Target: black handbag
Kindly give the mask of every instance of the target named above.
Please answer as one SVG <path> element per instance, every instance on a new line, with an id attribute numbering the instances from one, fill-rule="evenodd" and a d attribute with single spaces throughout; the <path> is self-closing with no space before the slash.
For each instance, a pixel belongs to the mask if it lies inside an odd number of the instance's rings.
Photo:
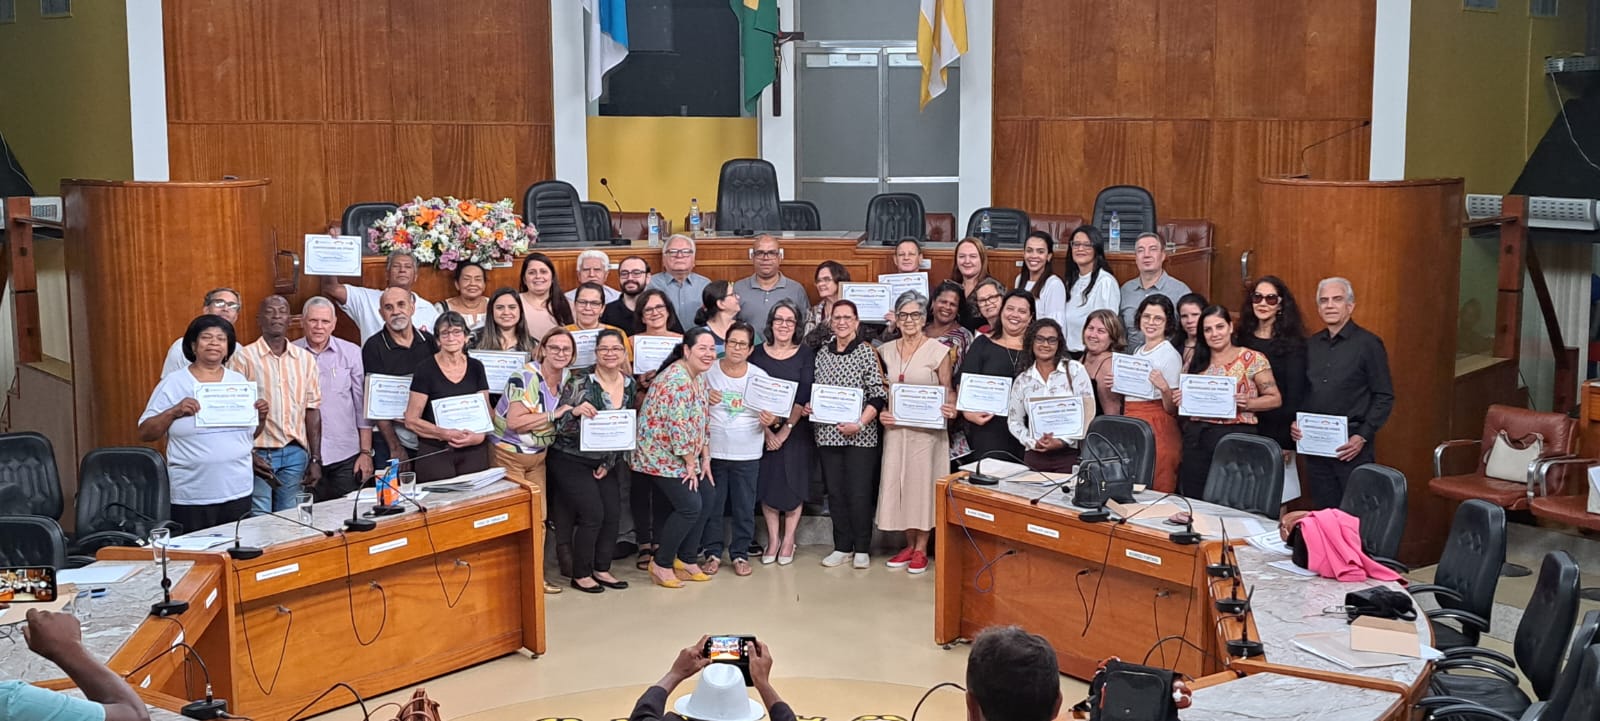
<path id="1" fill-rule="evenodd" d="M 1075 706 L 1074 711 L 1087 711 L 1090 721 L 1179 721 L 1178 712 L 1180 704 L 1174 694 L 1183 695 L 1187 706 L 1187 689 L 1174 672 L 1166 669 L 1122 662 L 1114 656 L 1099 667 L 1091 681 L 1089 697 Z"/>
<path id="2" fill-rule="evenodd" d="M 1352 621 L 1361 616 L 1369 616 L 1387 619 L 1414 621 L 1417 616 L 1412 599 L 1409 595 L 1386 587 L 1379 586 L 1348 593 L 1345 598 L 1345 605 L 1348 619 Z"/>
<path id="3" fill-rule="evenodd" d="M 1073 505 L 1083 508 L 1099 508 L 1108 500 L 1115 500 L 1121 503 L 1134 503 L 1133 479 L 1129 462 L 1112 443 L 1099 433 L 1091 433 L 1081 441 L 1080 478 L 1074 489 L 1072 499 Z"/>

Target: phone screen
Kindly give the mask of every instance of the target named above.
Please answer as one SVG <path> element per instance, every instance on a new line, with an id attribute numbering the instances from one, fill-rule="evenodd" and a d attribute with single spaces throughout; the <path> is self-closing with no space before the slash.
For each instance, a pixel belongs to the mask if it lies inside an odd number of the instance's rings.
<path id="1" fill-rule="evenodd" d="M 48 602 L 56 600 L 57 596 L 55 569 L 50 567 L 9 567 L 0 569 L 0 602 L 15 603 Z"/>
<path id="2" fill-rule="evenodd" d="M 746 661 L 748 657 L 747 648 L 747 637 L 739 636 L 711 636 L 707 642 L 706 655 L 712 662 L 739 663 Z"/>

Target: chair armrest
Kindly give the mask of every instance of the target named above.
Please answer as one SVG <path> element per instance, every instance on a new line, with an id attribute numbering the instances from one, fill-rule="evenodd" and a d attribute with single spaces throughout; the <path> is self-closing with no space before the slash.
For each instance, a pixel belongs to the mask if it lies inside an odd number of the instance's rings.
<path id="1" fill-rule="evenodd" d="M 95 551 L 101 548 L 113 546 L 123 546 L 136 547 L 141 545 L 143 540 L 132 534 L 123 531 L 108 530 L 91 533 L 73 540 L 69 545 L 69 553 L 93 556 Z"/>
<path id="2" fill-rule="evenodd" d="M 1497 677 L 1512 687 L 1518 684 L 1518 678 L 1515 673 L 1497 665 L 1477 659 L 1465 658 L 1437 660 L 1434 665 L 1435 673 L 1445 672 L 1457 669 L 1462 669 L 1478 671 Z"/>
<path id="3" fill-rule="evenodd" d="M 1480 633 L 1486 633 L 1490 628 L 1489 621 L 1474 613 L 1458 609 L 1440 608 L 1427 611 L 1425 615 L 1429 619 L 1450 619 L 1459 621 L 1465 626 L 1470 624 Z"/>
<path id="4" fill-rule="evenodd" d="M 1445 696 L 1427 697 L 1418 702 L 1417 707 L 1424 710 L 1427 718 L 1481 718 L 1496 721 L 1516 721 L 1518 720 L 1499 711 L 1464 700 Z M 1432 699 L 1435 703 L 1423 705 Z"/>
<path id="5" fill-rule="evenodd" d="M 1430 593 L 1447 598 L 1454 601 L 1459 602 L 1464 600 L 1462 596 L 1453 589 L 1436 584 L 1428 583 L 1426 584 L 1412 584 L 1407 587 L 1407 591 L 1414 596 L 1421 594 Z"/>
<path id="6" fill-rule="evenodd" d="M 80 568 L 92 564 L 97 560 L 94 556 L 82 555 L 68 555 L 66 568 L 71 569 Z"/>
<path id="7" fill-rule="evenodd" d="M 1475 657 L 1486 658 L 1501 664 L 1508 669 L 1516 669 L 1515 661 L 1504 654 L 1494 650 L 1485 648 L 1468 646 L 1454 648 L 1441 651 L 1446 660 L 1450 659 Z"/>
<path id="8" fill-rule="evenodd" d="M 1433 459 L 1433 470 L 1435 478 L 1443 476 L 1442 467 L 1443 456 L 1446 450 L 1453 447 L 1470 446 L 1481 446 L 1481 439 L 1473 439 L 1471 440 L 1448 440 L 1439 444 L 1434 450 Z"/>
<path id="9" fill-rule="evenodd" d="M 1393 559 L 1379 556 L 1369 556 L 1372 560 L 1400 574 L 1404 574 L 1409 573 L 1411 569 L 1407 566 Z"/>
<path id="10" fill-rule="evenodd" d="M 1600 463 L 1600 460 L 1579 457 L 1572 455 L 1566 455 L 1537 460 L 1530 464 L 1527 488 L 1528 498 L 1532 499 L 1535 495 L 1535 482 L 1538 486 L 1537 496 L 1544 496 L 1549 495 L 1548 486 L 1548 477 L 1551 469 L 1558 466 L 1573 465 L 1592 465 Z"/>

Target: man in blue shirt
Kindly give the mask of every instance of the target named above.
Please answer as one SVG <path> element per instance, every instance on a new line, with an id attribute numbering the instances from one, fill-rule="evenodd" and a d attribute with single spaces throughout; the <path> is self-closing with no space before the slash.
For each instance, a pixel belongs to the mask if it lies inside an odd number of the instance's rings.
<path id="1" fill-rule="evenodd" d="M 28 611 L 24 635 L 29 649 L 60 667 L 89 700 L 85 700 L 33 686 L 20 680 L 0 681 L 0 721 L 20 720 L 39 721 L 149 721 L 148 709 L 131 686 L 113 671 L 92 658 L 82 644 L 79 622 L 70 614 L 35 610 Z"/>

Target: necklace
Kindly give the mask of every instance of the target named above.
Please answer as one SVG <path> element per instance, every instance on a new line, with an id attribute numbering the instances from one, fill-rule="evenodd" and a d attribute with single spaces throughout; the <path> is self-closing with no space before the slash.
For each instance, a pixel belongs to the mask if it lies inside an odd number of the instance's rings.
<path id="1" fill-rule="evenodd" d="M 898 383 L 905 383 L 905 372 L 913 356 L 927 339 L 924 335 L 915 346 L 908 353 L 905 348 L 905 343 L 906 339 L 903 338 L 897 341 L 897 351 L 901 358 L 900 370 L 898 376 Z"/>

